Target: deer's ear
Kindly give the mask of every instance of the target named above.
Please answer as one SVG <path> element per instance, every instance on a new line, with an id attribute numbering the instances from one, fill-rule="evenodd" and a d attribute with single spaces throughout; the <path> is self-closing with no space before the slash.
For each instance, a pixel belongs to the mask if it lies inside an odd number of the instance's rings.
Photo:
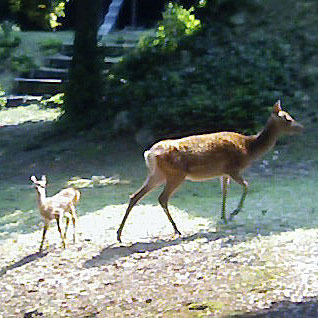
<path id="1" fill-rule="evenodd" d="M 30 179 L 31 181 L 35 183 L 37 180 L 35 176 L 31 176 Z"/>
<path id="2" fill-rule="evenodd" d="M 274 104 L 273 109 L 273 113 L 277 114 L 281 111 L 282 111 L 281 105 L 281 101 L 279 100 Z"/>
<path id="3" fill-rule="evenodd" d="M 42 175 L 41 180 L 46 182 L 47 180 L 45 175 Z"/>

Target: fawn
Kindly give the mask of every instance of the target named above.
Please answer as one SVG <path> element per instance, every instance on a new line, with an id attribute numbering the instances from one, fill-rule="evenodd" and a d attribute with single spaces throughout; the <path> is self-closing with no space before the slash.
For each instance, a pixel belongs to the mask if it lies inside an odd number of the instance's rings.
<path id="1" fill-rule="evenodd" d="M 221 178 L 222 195 L 223 199 L 222 202 L 221 219 L 227 223 L 225 211 L 226 205 L 227 188 L 231 178 L 243 187 L 243 192 L 237 208 L 231 214 L 230 219 L 239 213 L 242 208 L 248 189 L 248 183 L 240 174 L 254 161 L 272 148 L 281 134 L 292 134 L 299 133 L 303 130 L 303 126 L 295 121 L 288 113 L 282 110 L 280 101 L 277 101 L 273 107 L 272 113 L 262 131 L 256 135 L 248 136 L 233 132 L 222 132 L 191 136 L 174 140 L 163 140 L 153 145 L 149 150 L 144 153 L 145 160 L 149 170 L 148 176 L 142 187 L 131 196 L 127 210 L 117 232 L 117 240 L 121 243 L 121 234 L 127 218 L 131 210 L 139 200 L 152 190 L 165 182 L 165 187 L 158 200 L 172 225 L 176 234 L 181 234 L 171 216 L 168 209 L 168 201 L 170 197 L 185 180 L 198 181 L 203 181 L 217 177 Z"/>
<path id="2" fill-rule="evenodd" d="M 70 188 L 64 189 L 59 192 L 53 196 L 49 197 L 46 197 L 46 192 L 47 180 L 45 175 L 39 181 L 34 175 L 30 178 L 34 185 L 37 193 L 37 198 L 38 206 L 40 213 L 44 220 L 44 227 L 43 232 L 42 239 L 39 251 L 41 252 L 42 250 L 45 237 L 49 224 L 54 218 L 57 223 L 58 230 L 60 234 L 62 241 L 63 248 L 65 248 L 65 242 L 67 229 L 69 224 L 70 218 L 72 218 L 73 226 L 73 241 L 75 244 L 75 231 L 76 221 L 77 217 L 75 207 L 80 198 L 80 192 L 74 188 Z M 60 225 L 60 221 L 64 215 L 66 218 L 66 224 L 64 234 L 63 236 Z"/>

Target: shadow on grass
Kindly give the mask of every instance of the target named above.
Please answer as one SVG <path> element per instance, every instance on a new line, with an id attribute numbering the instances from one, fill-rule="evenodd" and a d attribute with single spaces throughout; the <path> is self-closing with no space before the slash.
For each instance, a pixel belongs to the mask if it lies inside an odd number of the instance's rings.
<path id="1" fill-rule="evenodd" d="M 33 253 L 24 257 L 18 261 L 11 265 L 7 266 L 6 266 L 0 270 L 0 277 L 1 277 L 7 273 L 9 271 L 27 264 L 32 262 L 38 259 L 45 257 L 48 253 L 47 251 L 45 252 L 39 252 Z"/>

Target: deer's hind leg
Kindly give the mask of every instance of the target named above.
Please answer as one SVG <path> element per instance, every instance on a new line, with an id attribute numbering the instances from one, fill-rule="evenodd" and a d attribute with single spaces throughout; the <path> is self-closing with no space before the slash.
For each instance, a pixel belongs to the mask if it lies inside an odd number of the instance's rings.
<path id="1" fill-rule="evenodd" d="M 64 240 L 66 240 L 67 230 L 68 230 L 69 222 L 70 220 L 68 215 L 66 215 L 66 219 L 65 223 L 66 221 L 65 227 L 64 234 L 63 238 L 64 236 Z"/>
<path id="2" fill-rule="evenodd" d="M 76 226 L 77 216 L 75 207 L 72 203 L 71 205 L 71 215 L 73 226 L 73 241 L 74 245 L 76 241 Z"/>
<path id="3" fill-rule="evenodd" d="M 57 224 L 58 230 L 59 231 L 62 242 L 62 245 L 64 249 L 66 246 L 64 236 L 61 229 L 60 224 L 60 215 L 56 215 L 55 218 Z"/>
<path id="4" fill-rule="evenodd" d="M 181 234 L 172 218 L 168 208 L 168 201 L 169 199 L 172 195 L 183 182 L 185 179 L 186 174 L 179 174 L 181 175 L 171 177 L 167 177 L 165 187 L 163 191 L 159 197 L 159 202 L 167 216 L 174 229 L 175 233 L 176 234 L 181 235 Z"/>

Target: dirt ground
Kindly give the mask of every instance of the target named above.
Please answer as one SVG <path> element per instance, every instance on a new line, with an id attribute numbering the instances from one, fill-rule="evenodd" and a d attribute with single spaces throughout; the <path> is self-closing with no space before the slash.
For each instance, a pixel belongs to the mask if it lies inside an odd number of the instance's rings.
<path id="1" fill-rule="evenodd" d="M 318 294 L 318 230 L 313 229 L 292 231 L 265 237 L 240 235 L 238 229 L 225 229 L 213 227 L 206 218 L 191 217 L 181 210 L 172 209 L 175 220 L 184 234 L 180 237 L 171 236 L 171 226 L 156 206 L 145 205 L 137 207 L 134 213 L 134 222 L 129 222 L 123 233 L 123 244 L 116 243 L 116 229 L 126 206 L 109 206 L 79 219 L 76 244 L 69 243 L 66 250 L 62 249 L 56 228 L 52 226 L 47 237 L 50 247 L 41 253 L 37 253 L 41 235 L 39 231 L 10 239 L 0 246 L 1 263 L 0 280 L 1 317 L 208 317 L 249 317 L 248 313 L 257 317 L 318 317 L 316 298 Z M 150 213 L 153 223 L 145 222 Z"/>
<path id="2" fill-rule="evenodd" d="M 56 226 L 52 224 L 47 236 L 48 248 L 38 254 L 41 235 L 41 229 L 24 234 L 18 233 L 12 235 L 0 245 L 0 317 L 257 317 L 318 317 L 317 297 L 318 293 L 318 230 L 314 227 L 283 227 L 276 231 L 259 232 L 257 220 L 245 224 L 240 221 L 234 221 L 228 225 L 217 224 L 209 218 L 192 216 L 185 211 L 172 206 L 170 211 L 183 236 L 175 238 L 171 225 L 158 205 L 145 203 L 135 207 L 123 232 L 123 244 L 116 242 L 116 231 L 125 211 L 127 196 L 141 181 L 146 170 L 140 156 L 142 149 L 128 142 L 97 142 L 94 136 L 80 134 L 68 139 L 51 134 L 52 122 L 43 121 L 3 126 L 0 131 L 2 152 L 0 158 L 2 187 L 28 183 L 29 175 L 46 173 L 54 179 L 63 180 L 75 175 L 112 174 L 114 162 L 123 167 L 120 172 L 123 177 L 130 176 L 133 185 L 110 192 L 109 198 L 119 191 L 120 200 L 115 198 L 99 206 L 95 205 L 90 213 L 79 218 L 77 229 L 77 241 L 75 245 L 70 242 L 72 228 L 68 234 L 68 247 L 63 251 Z M 307 164 L 302 164 L 294 176 L 311 173 Z M 259 165 L 254 172 L 266 171 Z M 134 170 L 126 168 L 134 162 Z"/>

